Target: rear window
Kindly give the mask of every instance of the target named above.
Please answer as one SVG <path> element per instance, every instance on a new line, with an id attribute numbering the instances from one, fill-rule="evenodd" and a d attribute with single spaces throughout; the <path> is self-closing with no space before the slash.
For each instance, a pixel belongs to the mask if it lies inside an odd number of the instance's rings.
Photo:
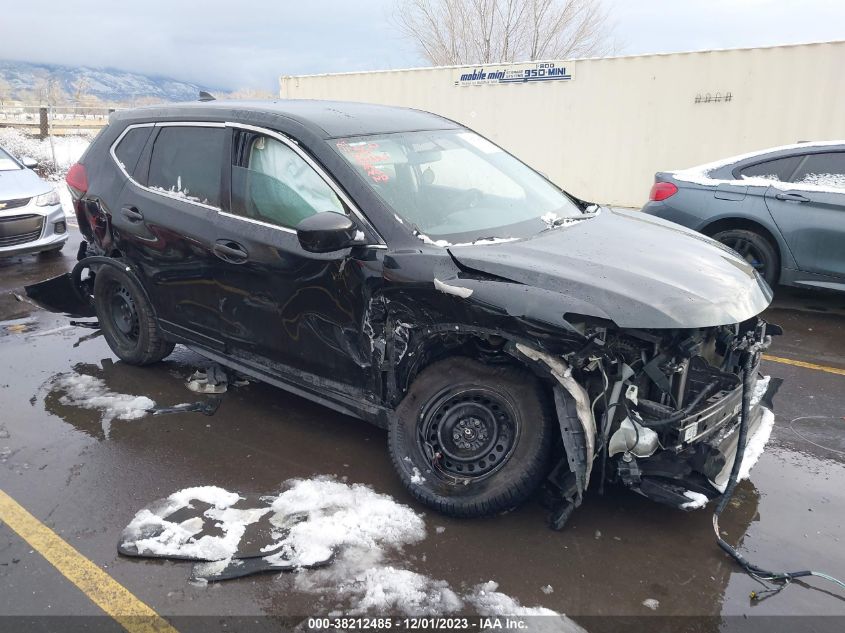
<path id="1" fill-rule="evenodd" d="M 805 155 L 797 171 L 792 178 L 792 182 L 800 184 L 807 184 L 845 189 L 845 152 L 828 152 Z"/>
<path id="2" fill-rule="evenodd" d="M 133 174 L 144 147 L 153 129 L 151 126 L 133 128 L 127 131 L 115 149 L 115 155 L 118 161 L 127 173 L 131 175 Z"/>
<path id="3" fill-rule="evenodd" d="M 153 145 L 147 183 L 150 188 L 162 190 L 194 202 L 198 202 L 216 207 L 220 206 L 221 173 L 222 169 L 226 130 L 220 127 L 178 126 L 168 126 L 160 129 Z"/>
<path id="4" fill-rule="evenodd" d="M 739 170 L 739 178 L 744 179 L 753 178 L 785 182 L 789 180 L 798 164 L 801 156 L 789 156 L 752 165 Z"/>

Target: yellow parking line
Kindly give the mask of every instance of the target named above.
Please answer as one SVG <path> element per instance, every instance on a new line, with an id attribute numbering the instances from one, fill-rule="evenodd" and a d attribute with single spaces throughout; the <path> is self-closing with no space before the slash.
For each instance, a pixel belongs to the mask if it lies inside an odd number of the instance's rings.
<path id="1" fill-rule="evenodd" d="M 5 492 L 0 489 L 0 521 L 4 522 L 99 607 L 131 633 L 177 633 L 175 629 L 152 609 L 37 519 Z"/>
<path id="2" fill-rule="evenodd" d="M 816 364 L 808 362 L 796 360 L 764 354 L 763 359 L 768 361 L 806 368 L 820 371 L 845 376 L 845 369 Z"/>

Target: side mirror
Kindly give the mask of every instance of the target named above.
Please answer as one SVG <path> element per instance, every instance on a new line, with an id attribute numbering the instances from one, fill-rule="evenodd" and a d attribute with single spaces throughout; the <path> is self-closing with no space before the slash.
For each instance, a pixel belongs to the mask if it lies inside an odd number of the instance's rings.
<path id="1" fill-rule="evenodd" d="M 346 215 L 334 212 L 321 212 L 303 219 L 296 227 L 297 236 L 303 249 L 313 253 L 327 253 L 341 250 L 355 245 L 360 239 L 359 230 L 356 224 Z"/>
<path id="2" fill-rule="evenodd" d="M 28 169 L 32 169 L 36 168 L 38 164 L 36 160 L 30 157 L 22 156 L 20 160 L 24 167 Z"/>

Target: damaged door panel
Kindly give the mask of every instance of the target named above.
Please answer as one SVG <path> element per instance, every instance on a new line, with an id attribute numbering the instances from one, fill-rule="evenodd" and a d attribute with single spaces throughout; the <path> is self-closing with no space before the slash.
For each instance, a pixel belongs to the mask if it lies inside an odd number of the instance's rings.
<path id="1" fill-rule="evenodd" d="M 618 484 L 656 501 L 689 511 L 722 494 L 734 463 L 748 350 L 765 347 L 779 330 L 757 318 L 771 301 L 771 290 L 747 262 L 710 239 L 652 217 L 606 209 L 572 197 L 493 144 L 456 123 L 426 113 L 366 104 L 282 101 L 277 103 L 168 106 L 118 112 L 72 172 L 71 192 L 86 243 L 74 274 L 27 288 L 33 300 L 73 314 L 96 314 L 111 349 L 128 363 L 153 364 L 179 342 L 234 370 L 387 428 L 392 462 L 411 495 L 441 512 L 469 518 L 513 509 L 545 482 L 556 500 L 551 523 L 559 529 L 592 490 Z M 775 380 L 755 377 L 745 457 L 759 455 L 771 429 Z M 115 153 L 125 135 L 140 128 L 147 139 L 130 168 Z M 158 142 L 182 129 L 182 148 L 162 155 Z M 181 157 L 216 154 L 202 165 Z M 212 129 L 216 143 L 196 131 Z"/>

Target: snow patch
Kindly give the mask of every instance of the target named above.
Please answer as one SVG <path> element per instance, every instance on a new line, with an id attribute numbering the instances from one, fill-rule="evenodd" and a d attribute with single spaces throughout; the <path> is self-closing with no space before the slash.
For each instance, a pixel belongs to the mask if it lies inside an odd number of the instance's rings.
<path id="1" fill-rule="evenodd" d="M 355 597 L 355 605 L 350 613 L 354 614 L 370 612 L 381 613 L 390 613 L 401 612 L 410 615 L 432 615 L 456 612 L 463 606 L 463 602 L 445 581 L 432 579 L 424 575 L 405 569 L 399 569 L 389 566 L 368 569 L 354 576 L 353 580 L 341 587 L 341 592 Z"/>
<path id="2" fill-rule="evenodd" d="M 211 561 L 223 561 L 227 563 L 236 552 L 247 526 L 259 520 L 270 508 L 237 509 L 232 507 L 241 497 L 222 488 L 211 486 L 203 486 L 181 490 L 169 496 L 163 504 L 153 509 L 144 509 L 137 513 L 124 532 L 123 548 L 134 546 L 140 555 L 166 556 Z M 163 518 L 182 508 L 192 508 L 195 500 L 213 506 L 203 513 L 203 517 L 193 517 L 180 523 L 169 521 Z M 206 518 L 223 533 L 219 536 L 205 535 L 197 539 L 196 535 L 204 530 Z M 226 567 L 224 563 L 218 572 Z"/>
<path id="3" fill-rule="evenodd" d="M 737 481 L 741 481 L 748 478 L 751 470 L 757 462 L 762 454 L 769 439 L 774 425 L 775 417 L 773 412 L 769 409 L 763 408 L 762 417 L 760 424 L 756 433 L 747 441 L 743 459 L 738 476 Z"/>
<path id="4" fill-rule="evenodd" d="M 750 407 L 752 409 L 757 405 L 765 394 L 770 384 L 770 376 L 763 376 L 758 378 L 753 389 L 751 398 Z"/>
<path id="5" fill-rule="evenodd" d="M 703 494 L 688 490 L 684 492 L 684 496 L 691 500 L 680 505 L 681 509 L 687 509 L 689 510 L 702 508 L 707 504 L 709 500 L 707 496 Z"/>
<path id="6" fill-rule="evenodd" d="M 549 212 L 540 217 L 541 221 L 542 221 L 548 225 L 548 228 L 553 228 L 558 220 L 559 216 L 553 212 Z"/>
<path id="7" fill-rule="evenodd" d="M 511 237 L 505 238 L 494 237 L 490 238 L 485 238 L 476 240 L 471 242 L 457 243 L 451 245 L 457 247 L 460 246 L 467 246 L 488 245 L 504 243 L 515 241 L 520 238 Z"/>
<path id="8" fill-rule="evenodd" d="M 306 513 L 307 519 L 291 527 L 284 543 L 294 552 L 293 561 L 299 565 L 308 565 L 327 558 L 332 552 L 351 547 L 383 552 L 421 541 L 425 536 L 425 528 L 421 517 L 408 507 L 397 503 L 389 496 L 377 493 L 367 486 L 356 484 L 351 485 L 323 477 L 289 482 L 290 487 L 273 501 L 271 523 L 280 528 L 284 527 L 284 518 L 291 514 Z"/>
<path id="9" fill-rule="evenodd" d="M 211 486 L 191 488 L 175 492 L 159 506 L 139 512 L 124 533 L 132 536 L 122 546 L 136 545 L 139 551 L 188 558 L 201 558 L 208 561 L 199 567 L 200 575 L 213 576 L 219 574 L 232 562 L 246 526 L 270 512 L 269 522 L 278 529 L 276 543 L 263 549 L 281 552 L 264 557 L 269 562 L 281 556 L 302 566 L 335 555 L 330 565 L 316 569 L 302 569 L 292 577 L 294 590 L 318 596 L 339 614 L 398 613 L 409 615 L 435 615 L 462 612 L 473 606 L 481 615 L 500 616 L 546 615 L 539 629 L 581 631 L 580 627 L 560 614 L 542 607 L 525 607 L 517 600 L 499 591 L 497 582 L 488 581 L 460 595 L 448 582 L 404 568 L 387 558 L 400 554 L 404 546 L 417 543 L 425 538 L 425 525 L 421 515 L 364 485 L 343 483 L 329 477 L 289 480 L 284 491 L 275 497 L 264 498 L 270 505 L 252 509 L 232 508 L 241 498 L 238 494 Z M 213 506 L 200 516 L 176 524 L 162 519 L 180 508 L 189 507 L 196 500 Z M 196 538 L 206 521 L 212 521 L 220 530 L 223 536 Z M 151 537 L 161 527 L 167 528 L 159 536 Z"/>
<path id="10" fill-rule="evenodd" d="M 431 245 L 441 247 L 447 247 L 452 245 L 448 241 L 444 240 L 434 240 L 422 233 L 418 231 L 414 231 L 414 235 L 419 239 L 425 243 Z"/>
<path id="11" fill-rule="evenodd" d="M 541 615 L 546 616 L 561 616 L 557 612 L 543 607 L 524 607 L 515 599 L 503 593 L 498 591 L 499 584 L 493 581 L 489 581 L 475 586 L 471 592 L 466 596 L 466 600 L 475 606 L 480 615 L 498 616 L 502 615 L 525 616 Z"/>
<path id="12" fill-rule="evenodd" d="M 91 135 L 73 135 L 53 136 L 52 141 L 48 138 L 42 140 L 13 128 L 0 128 L 0 145 L 19 159 L 24 156 L 36 160 L 40 170 L 48 176 L 49 180 L 57 181 L 62 179 L 70 166 L 79 160 L 91 141 Z"/>
<path id="13" fill-rule="evenodd" d="M 58 401 L 63 405 L 80 407 L 101 412 L 104 429 L 107 436 L 110 423 L 113 419 L 129 420 L 140 419 L 156 406 L 156 402 L 145 396 L 137 396 L 117 393 L 110 390 L 102 379 L 84 374 L 67 374 L 58 377 L 54 384 L 58 389 L 65 392 Z"/>
<path id="14" fill-rule="evenodd" d="M 760 424 L 755 434 L 747 440 L 742 462 L 737 479 L 738 482 L 748 479 L 751 470 L 757 462 L 762 454 L 769 439 L 774 425 L 775 417 L 773 412 L 769 409 L 762 407 L 762 416 Z M 720 485 L 710 482 L 716 489 L 723 493 L 725 492 L 728 479 Z"/>

